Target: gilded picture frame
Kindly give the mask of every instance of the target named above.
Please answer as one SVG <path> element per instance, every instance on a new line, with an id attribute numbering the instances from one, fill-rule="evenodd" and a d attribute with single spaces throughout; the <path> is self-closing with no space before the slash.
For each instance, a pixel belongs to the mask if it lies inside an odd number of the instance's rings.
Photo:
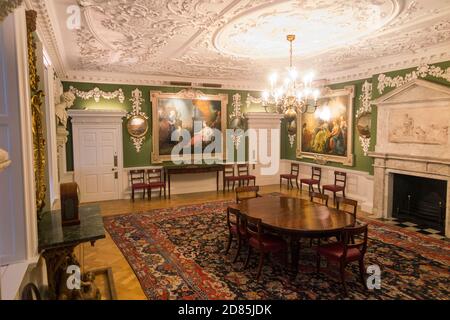
<path id="1" fill-rule="evenodd" d="M 298 159 L 307 158 L 328 162 L 332 162 L 341 163 L 346 166 L 353 166 L 354 162 L 353 145 L 353 138 L 354 130 L 353 126 L 354 110 L 355 86 L 347 86 L 342 89 L 334 90 L 327 88 L 318 102 L 318 108 L 314 114 L 306 113 L 297 117 L 297 150 L 296 155 Z"/>
<path id="2" fill-rule="evenodd" d="M 170 150 L 176 142 L 169 142 L 172 132 L 177 128 L 187 129 L 191 130 L 195 119 L 199 118 L 199 113 L 203 115 L 202 110 L 207 110 L 208 115 L 211 119 L 202 119 L 205 127 L 217 129 L 221 131 L 221 152 L 214 155 L 214 159 L 224 160 L 226 156 L 226 141 L 228 94 L 205 94 L 199 90 L 189 89 L 184 89 L 177 93 L 166 93 L 159 91 L 150 91 L 152 107 L 152 135 L 153 149 L 151 157 L 153 163 L 160 163 L 166 161 L 172 161 Z M 183 155 L 183 159 L 194 159 L 194 153 L 187 155 Z M 169 129 L 172 125 L 172 130 Z"/>

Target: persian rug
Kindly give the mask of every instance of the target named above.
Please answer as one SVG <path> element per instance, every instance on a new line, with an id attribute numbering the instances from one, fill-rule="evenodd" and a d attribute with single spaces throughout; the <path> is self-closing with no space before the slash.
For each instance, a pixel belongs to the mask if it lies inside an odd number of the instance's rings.
<path id="1" fill-rule="evenodd" d="M 272 256 L 266 260 L 260 282 L 255 281 L 258 254 L 254 254 L 248 269 L 242 270 L 246 254 L 244 249 L 238 263 L 231 263 L 235 252 L 233 246 L 228 256 L 224 254 L 228 233 L 226 222 L 226 207 L 230 202 L 221 201 L 202 204 L 161 209 L 146 212 L 108 217 L 104 219 L 106 229 L 133 269 L 148 299 L 193 299 L 208 300 L 248 299 L 252 300 L 265 299 L 343 299 L 337 266 L 323 261 L 321 274 L 315 272 L 315 254 L 312 248 L 307 248 L 310 240 L 306 240 L 300 251 L 300 271 L 294 279 L 286 270 L 280 257 Z M 347 275 L 348 299 L 450 299 L 450 247 L 449 242 L 431 238 L 421 234 L 373 220 L 359 219 L 369 223 L 369 237 L 368 250 L 365 260 L 366 266 L 377 265 L 381 268 L 381 289 L 367 290 L 360 283 L 357 263 L 347 266 Z"/>

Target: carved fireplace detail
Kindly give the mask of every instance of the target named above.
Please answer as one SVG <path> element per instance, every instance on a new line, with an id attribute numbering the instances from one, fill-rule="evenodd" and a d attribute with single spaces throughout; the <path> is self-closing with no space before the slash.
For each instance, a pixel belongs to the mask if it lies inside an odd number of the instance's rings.
<path id="1" fill-rule="evenodd" d="M 377 106 L 377 143 L 374 151 L 368 154 L 374 158 L 374 202 L 373 213 L 379 217 L 391 217 L 393 212 L 394 184 L 394 176 L 397 174 L 428 178 L 437 180 L 446 181 L 446 204 L 450 203 L 450 88 L 424 80 L 416 79 L 384 95 L 372 102 Z M 450 212 L 448 204 L 445 209 L 445 236 L 450 237 Z"/>

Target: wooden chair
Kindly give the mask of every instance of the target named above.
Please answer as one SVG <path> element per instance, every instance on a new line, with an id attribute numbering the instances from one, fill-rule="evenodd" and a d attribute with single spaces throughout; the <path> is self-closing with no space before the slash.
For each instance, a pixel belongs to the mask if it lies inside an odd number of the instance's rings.
<path id="1" fill-rule="evenodd" d="M 238 245 L 237 251 L 233 260 L 233 264 L 237 261 L 242 247 L 242 244 L 246 238 L 247 232 L 246 234 L 245 229 L 241 220 L 241 214 L 239 210 L 229 207 L 227 210 L 227 224 L 229 231 L 229 236 L 225 254 L 228 254 L 231 247 L 232 242 L 234 238 L 236 238 Z"/>
<path id="2" fill-rule="evenodd" d="M 323 189 L 322 193 L 325 193 L 326 190 L 332 192 L 333 194 L 333 199 L 335 205 L 336 203 L 336 193 L 338 192 L 342 192 L 343 194 L 344 199 L 345 197 L 345 192 L 347 180 L 347 173 L 343 172 L 335 171 L 334 173 L 335 177 L 335 181 L 333 185 L 324 185 L 322 189 Z"/>
<path id="3" fill-rule="evenodd" d="M 358 261 L 359 265 L 360 279 L 364 287 L 366 288 L 365 276 L 364 257 L 367 249 L 368 231 L 368 226 L 366 224 L 356 226 L 347 228 L 342 232 L 342 241 L 323 245 L 317 247 L 317 272 L 320 272 L 320 265 L 321 257 L 325 257 L 329 261 L 337 262 L 339 264 L 340 272 L 340 277 L 345 295 L 348 294 L 345 281 L 345 267 L 352 262 Z M 352 238 L 360 240 L 353 244 L 349 243 Z"/>
<path id="4" fill-rule="evenodd" d="M 329 196 L 324 194 L 314 192 L 310 192 L 309 197 L 310 195 L 310 200 L 311 202 L 324 205 L 328 207 Z"/>
<path id="5" fill-rule="evenodd" d="M 245 185 L 245 182 L 247 182 L 247 186 L 250 185 L 250 181 L 253 181 L 254 185 L 256 185 L 256 177 L 252 175 L 250 175 L 250 171 L 249 164 L 238 164 L 237 166 L 238 176 L 239 186 L 244 185 Z"/>
<path id="6" fill-rule="evenodd" d="M 288 246 L 285 240 L 278 236 L 264 233 L 262 224 L 262 220 L 243 215 L 242 214 L 242 219 L 243 223 L 244 223 L 247 241 L 249 246 L 247 258 L 245 264 L 245 269 L 248 267 L 253 249 L 260 252 L 260 256 L 258 270 L 256 279 L 259 280 L 261 275 L 265 257 L 266 253 L 271 253 L 284 252 L 284 262 L 287 267 L 287 250 Z"/>
<path id="7" fill-rule="evenodd" d="M 236 188 L 236 203 L 240 203 L 241 201 L 256 198 L 261 196 L 259 193 L 260 187 L 258 186 L 242 186 L 244 187 L 240 187 Z M 249 194 L 250 192 L 250 195 L 245 196 L 245 194 Z"/>
<path id="8" fill-rule="evenodd" d="M 340 198 L 339 196 L 336 200 L 336 208 L 338 211 L 342 211 L 352 215 L 356 223 L 357 210 L 358 206 L 358 202 L 355 200 L 344 198 Z M 348 210 L 348 207 L 351 207 L 351 210 Z"/>
<path id="9" fill-rule="evenodd" d="M 231 181 L 233 183 L 232 188 L 233 191 L 235 188 L 235 183 L 238 182 L 239 182 L 239 177 L 235 176 L 235 166 L 232 164 L 227 164 L 229 165 L 224 165 L 223 176 L 224 188 L 223 192 L 225 192 L 225 186 L 227 186 L 227 190 L 230 191 L 230 185 Z"/>
<path id="10" fill-rule="evenodd" d="M 132 201 L 135 201 L 135 191 L 142 190 L 143 192 L 143 198 L 145 198 L 145 190 L 147 189 L 147 185 L 145 182 L 145 170 L 131 170 L 130 173 L 130 177 L 132 193 Z"/>
<path id="11" fill-rule="evenodd" d="M 311 179 L 301 179 L 300 182 L 300 190 L 302 189 L 302 185 L 306 183 L 309 187 L 309 191 L 312 192 L 314 191 L 314 185 L 317 185 L 318 187 L 319 193 L 321 193 L 320 182 L 321 184 L 321 174 L 322 172 L 320 167 L 312 167 L 312 174 Z"/>
<path id="12" fill-rule="evenodd" d="M 285 179 L 287 180 L 287 186 L 293 188 L 293 185 L 292 180 L 295 180 L 297 188 L 298 190 L 299 188 L 298 178 L 299 176 L 299 164 L 297 163 L 291 163 L 291 170 L 290 174 L 281 174 L 280 177 L 280 189 L 282 185 L 282 180 Z"/>
<path id="13" fill-rule="evenodd" d="M 160 193 L 160 198 L 162 195 L 162 190 L 164 190 L 164 198 L 166 198 L 166 183 L 164 178 L 163 177 L 163 170 L 161 169 L 150 169 L 148 170 L 147 171 L 147 191 L 149 199 L 151 199 L 153 189 L 159 189 Z"/>

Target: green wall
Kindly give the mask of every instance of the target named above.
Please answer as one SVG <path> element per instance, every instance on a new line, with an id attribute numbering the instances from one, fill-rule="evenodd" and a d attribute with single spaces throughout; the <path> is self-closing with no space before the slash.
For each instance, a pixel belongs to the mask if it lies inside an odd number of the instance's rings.
<path id="1" fill-rule="evenodd" d="M 101 99 L 98 104 L 93 100 L 83 100 L 79 98 L 75 99 L 74 109 L 81 109 L 85 108 L 98 109 L 115 109 L 126 110 L 127 112 L 132 110 L 131 95 L 132 90 L 137 88 L 143 92 L 144 102 L 141 109 L 151 117 L 151 112 L 150 91 L 158 91 L 174 93 L 178 92 L 184 88 L 178 87 L 162 87 L 104 84 L 82 83 L 66 82 L 63 83 L 65 92 L 72 86 L 83 91 L 87 91 L 92 90 L 95 86 L 106 92 L 114 91 L 120 88 L 123 90 L 126 100 L 122 105 L 117 99 L 111 100 L 107 100 Z M 124 123 L 123 129 L 124 167 L 130 167 L 147 166 L 151 164 L 152 140 L 151 138 L 152 130 L 150 129 L 140 153 L 137 153 L 129 137 Z M 373 173 L 373 162 L 371 157 L 364 156 L 357 132 L 356 127 L 356 117 L 354 120 L 353 153 L 355 157 L 353 167 L 344 166 L 338 163 L 328 163 L 329 166 L 346 168 Z M 362 86 L 366 80 L 373 84 L 372 100 L 380 96 L 377 89 L 378 83 L 378 73 L 369 78 L 349 82 L 329 85 L 333 89 L 340 89 L 346 86 L 355 85 L 354 116 L 361 105 L 360 97 L 362 93 Z M 242 112 L 265 112 L 261 106 L 253 105 L 247 110 L 246 105 L 246 100 L 248 93 L 255 97 L 259 97 L 260 93 L 256 92 L 233 90 L 207 89 L 200 89 L 207 94 L 228 94 L 228 114 L 232 112 L 232 101 L 233 95 L 237 93 L 241 94 L 242 100 Z M 286 128 L 284 120 L 282 124 L 281 143 L 281 159 L 296 160 L 296 153 L 297 143 L 292 148 L 288 141 Z M 66 150 L 67 154 L 67 171 L 73 170 L 73 153 L 71 133 L 71 125 L 69 124 L 69 131 L 70 135 Z M 372 140 L 370 150 L 373 151 L 376 143 L 376 107 L 373 105 L 372 120 Z M 383 73 L 390 77 L 403 76 L 417 69 L 418 68 L 412 68 Z M 423 79 L 449 86 L 450 83 L 444 79 L 428 76 Z M 450 68 L 450 61 L 433 64 L 444 69 Z M 302 159 L 299 161 L 309 162 L 313 162 L 313 159 Z M 396 88 L 385 88 L 384 94 Z"/>
<path id="2" fill-rule="evenodd" d="M 338 163 L 328 163 L 329 166 L 346 168 L 350 168 L 354 170 L 365 171 L 373 175 L 373 159 L 368 156 L 364 156 L 357 132 L 356 125 L 356 113 L 361 105 L 360 97 L 362 93 L 362 86 L 366 80 L 372 83 L 372 100 L 376 99 L 381 96 L 395 89 L 390 87 L 385 88 L 382 94 L 379 93 L 378 88 L 379 81 L 378 80 L 379 74 L 374 74 L 371 78 L 363 79 L 355 81 L 330 85 L 329 87 L 333 89 L 339 89 L 351 85 L 355 85 L 354 117 L 353 121 L 354 125 L 353 150 L 355 157 L 354 166 L 352 167 L 344 166 Z M 372 106 L 372 119 L 371 142 L 369 151 L 373 151 L 376 144 L 377 110 L 377 106 Z M 314 159 L 296 159 L 296 146 L 292 149 L 287 142 L 284 146 L 285 148 L 283 153 L 286 159 L 295 160 L 299 160 L 305 162 L 314 162 Z M 383 74 L 389 77 L 394 78 L 398 76 L 404 77 L 405 75 L 417 70 L 417 66 L 413 68 L 405 69 L 389 72 L 384 72 Z M 442 78 L 428 75 L 428 76 L 419 78 L 447 86 L 450 86 L 450 82 Z M 450 68 L 450 61 L 446 61 L 430 65 L 446 70 Z M 450 71 L 446 73 L 450 75 Z"/>
<path id="3" fill-rule="evenodd" d="M 124 85 L 63 82 L 64 91 L 68 91 L 71 86 L 82 91 L 89 91 L 96 87 L 106 92 L 112 92 L 120 88 L 124 91 L 125 99 L 124 104 L 120 103 L 118 99 L 108 100 L 101 98 L 97 104 L 94 99 L 86 100 L 77 97 L 72 108 L 73 109 L 82 109 L 86 108 L 93 109 L 121 110 L 132 111 L 132 103 L 130 100 L 132 96 L 132 91 L 137 88 L 142 91 L 144 100 L 142 106 L 142 110 L 150 117 L 149 122 L 150 128 L 141 150 L 138 154 L 133 144 L 127 131 L 125 121 L 123 127 L 123 141 L 124 167 L 138 167 L 151 165 L 152 141 L 152 131 L 150 91 L 159 91 L 171 93 L 176 93 L 186 88 L 178 87 L 162 87 L 142 86 Z M 257 111 L 264 112 L 263 107 L 251 106 L 248 111 L 246 108 L 246 100 L 249 93 L 255 97 L 260 97 L 260 92 L 233 90 L 205 89 L 200 90 L 206 94 L 228 94 L 228 115 L 232 112 L 233 95 L 240 93 L 242 100 L 242 112 L 252 111 L 253 112 Z M 69 122 L 68 129 L 69 133 L 68 142 L 66 148 L 67 168 L 68 172 L 73 170 L 73 159 L 72 128 Z M 227 116 L 228 121 L 231 119 Z"/>

